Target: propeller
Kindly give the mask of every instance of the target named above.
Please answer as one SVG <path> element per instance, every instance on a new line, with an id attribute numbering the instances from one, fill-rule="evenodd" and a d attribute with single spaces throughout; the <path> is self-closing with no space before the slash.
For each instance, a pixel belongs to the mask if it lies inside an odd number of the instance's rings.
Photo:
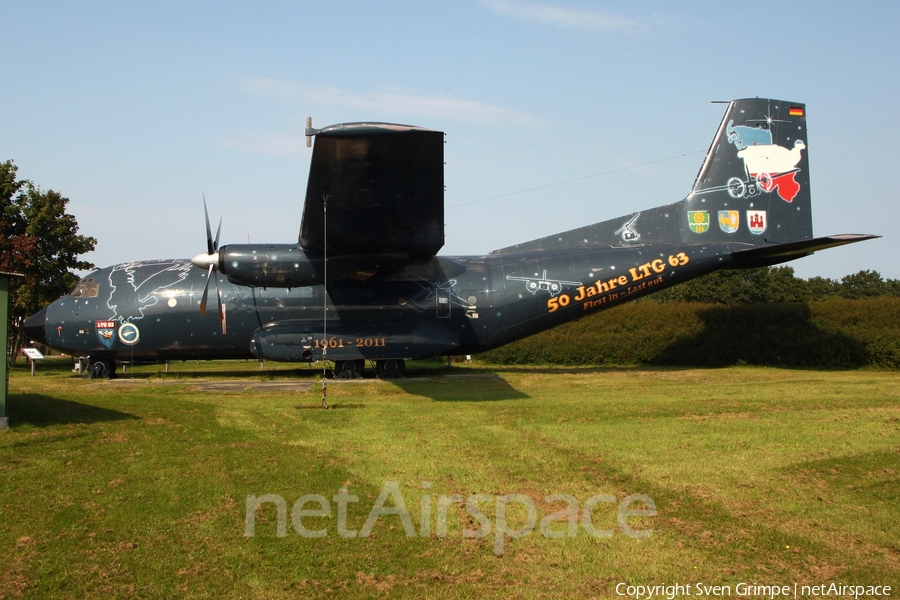
<path id="1" fill-rule="evenodd" d="M 210 280 L 215 280 L 219 319 L 223 334 L 226 334 L 225 306 L 222 300 L 221 292 L 218 286 L 218 278 L 213 276 L 219 261 L 218 251 L 222 220 L 220 216 L 215 238 L 212 237 L 207 206 L 204 192 L 203 199 L 207 241 L 207 253 L 196 256 L 190 261 L 196 266 L 207 270 L 208 275 L 201 299 L 200 306 L 201 316 L 206 314 L 208 294 Z"/>

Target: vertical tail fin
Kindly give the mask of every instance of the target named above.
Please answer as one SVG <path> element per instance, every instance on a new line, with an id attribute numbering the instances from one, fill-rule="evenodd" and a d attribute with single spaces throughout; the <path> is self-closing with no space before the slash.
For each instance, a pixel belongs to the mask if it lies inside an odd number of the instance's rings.
<path id="1" fill-rule="evenodd" d="M 761 244 L 765 242 L 781 243 L 809 239 L 813 237 L 807 149 L 806 111 L 805 104 L 758 98 L 731 101 L 690 193 L 684 202 L 685 220 L 684 241 L 734 241 Z"/>
<path id="2" fill-rule="evenodd" d="M 756 245 L 805 241 L 813 238 L 807 151 L 806 109 L 804 104 L 768 99 L 743 99 L 730 102 L 689 195 L 682 201 L 649 209 L 494 251 L 496 253 L 610 245 L 614 246 L 663 242 L 703 243 L 708 242 L 738 242 Z"/>

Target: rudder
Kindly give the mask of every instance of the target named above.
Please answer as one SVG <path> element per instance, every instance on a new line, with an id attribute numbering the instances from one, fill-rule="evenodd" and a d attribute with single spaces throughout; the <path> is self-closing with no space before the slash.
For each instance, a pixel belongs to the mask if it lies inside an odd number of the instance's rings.
<path id="1" fill-rule="evenodd" d="M 730 103 L 690 193 L 684 202 L 683 241 L 732 241 L 758 244 L 790 242 L 813 238 L 807 147 L 806 111 L 805 104 L 757 98 L 737 100 Z"/>

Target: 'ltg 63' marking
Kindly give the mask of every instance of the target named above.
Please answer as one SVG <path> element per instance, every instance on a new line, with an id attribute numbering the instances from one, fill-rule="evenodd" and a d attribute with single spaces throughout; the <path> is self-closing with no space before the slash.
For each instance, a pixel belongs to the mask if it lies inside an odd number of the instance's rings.
<path id="1" fill-rule="evenodd" d="M 688 264 L 690 260 L 688 255 L 684 252 L 680 252 L 674 255 L 669 255 L 666 261 L 660 258 L 644 264 L 629 269 L 630 277 L 624 274 L 604 281 L 600 281 L 590 286 L 579 286 L 574 298 L 565 293 L 555 298 L 548 299 L 547 304 L 548 313 L 554 312 L 563 307 L 569 306 L 572 302 L 585 303 L 585 309 L 617 299 L 620 293 L 609 293 L 614 290 L 623 288 L 629 284 L 654 275 L 661 275 L 667 267 L 680 267 Z M 622 294 L 629 294 L 644 288 L 645 284 L 650 286 L 653 282 L 642 284 L 639 289 L 628 288 L 627 290 L 620 290 Z M 604 294 L 609 295 L 587 301 L 587 299 Z M 661 282 L 661 276 L 657 279 Z"/>

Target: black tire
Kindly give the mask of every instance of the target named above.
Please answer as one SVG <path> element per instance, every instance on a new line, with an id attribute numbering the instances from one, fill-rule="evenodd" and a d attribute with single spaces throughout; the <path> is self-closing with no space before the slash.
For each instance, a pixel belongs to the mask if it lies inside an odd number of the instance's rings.
<path id="1" fill-rule="evenodd" d="M 89 365 L 89 375 L 91 379 L 112 379 L 116 377 L 115 373 L 116 367 L 115 361 L 108 359 L 91 358 Z"/>
<path id="2" fill-rule="evenodd" d="M 363 376 L 364 360 L 349 360 L 347 361 L 336 361 L 334 370 L 337 378 L 344 379 L 351 379 L 362 378 Z"/>
<path id="3" fill-rule="evenodd" d="M 402 378 L 405 373 L 405 362 L 401 359 L 389 359 L 387 360 L 380 360 L 376 362 L 376 372 L 378 376 L 383 379 L 391 379 Z"/>

